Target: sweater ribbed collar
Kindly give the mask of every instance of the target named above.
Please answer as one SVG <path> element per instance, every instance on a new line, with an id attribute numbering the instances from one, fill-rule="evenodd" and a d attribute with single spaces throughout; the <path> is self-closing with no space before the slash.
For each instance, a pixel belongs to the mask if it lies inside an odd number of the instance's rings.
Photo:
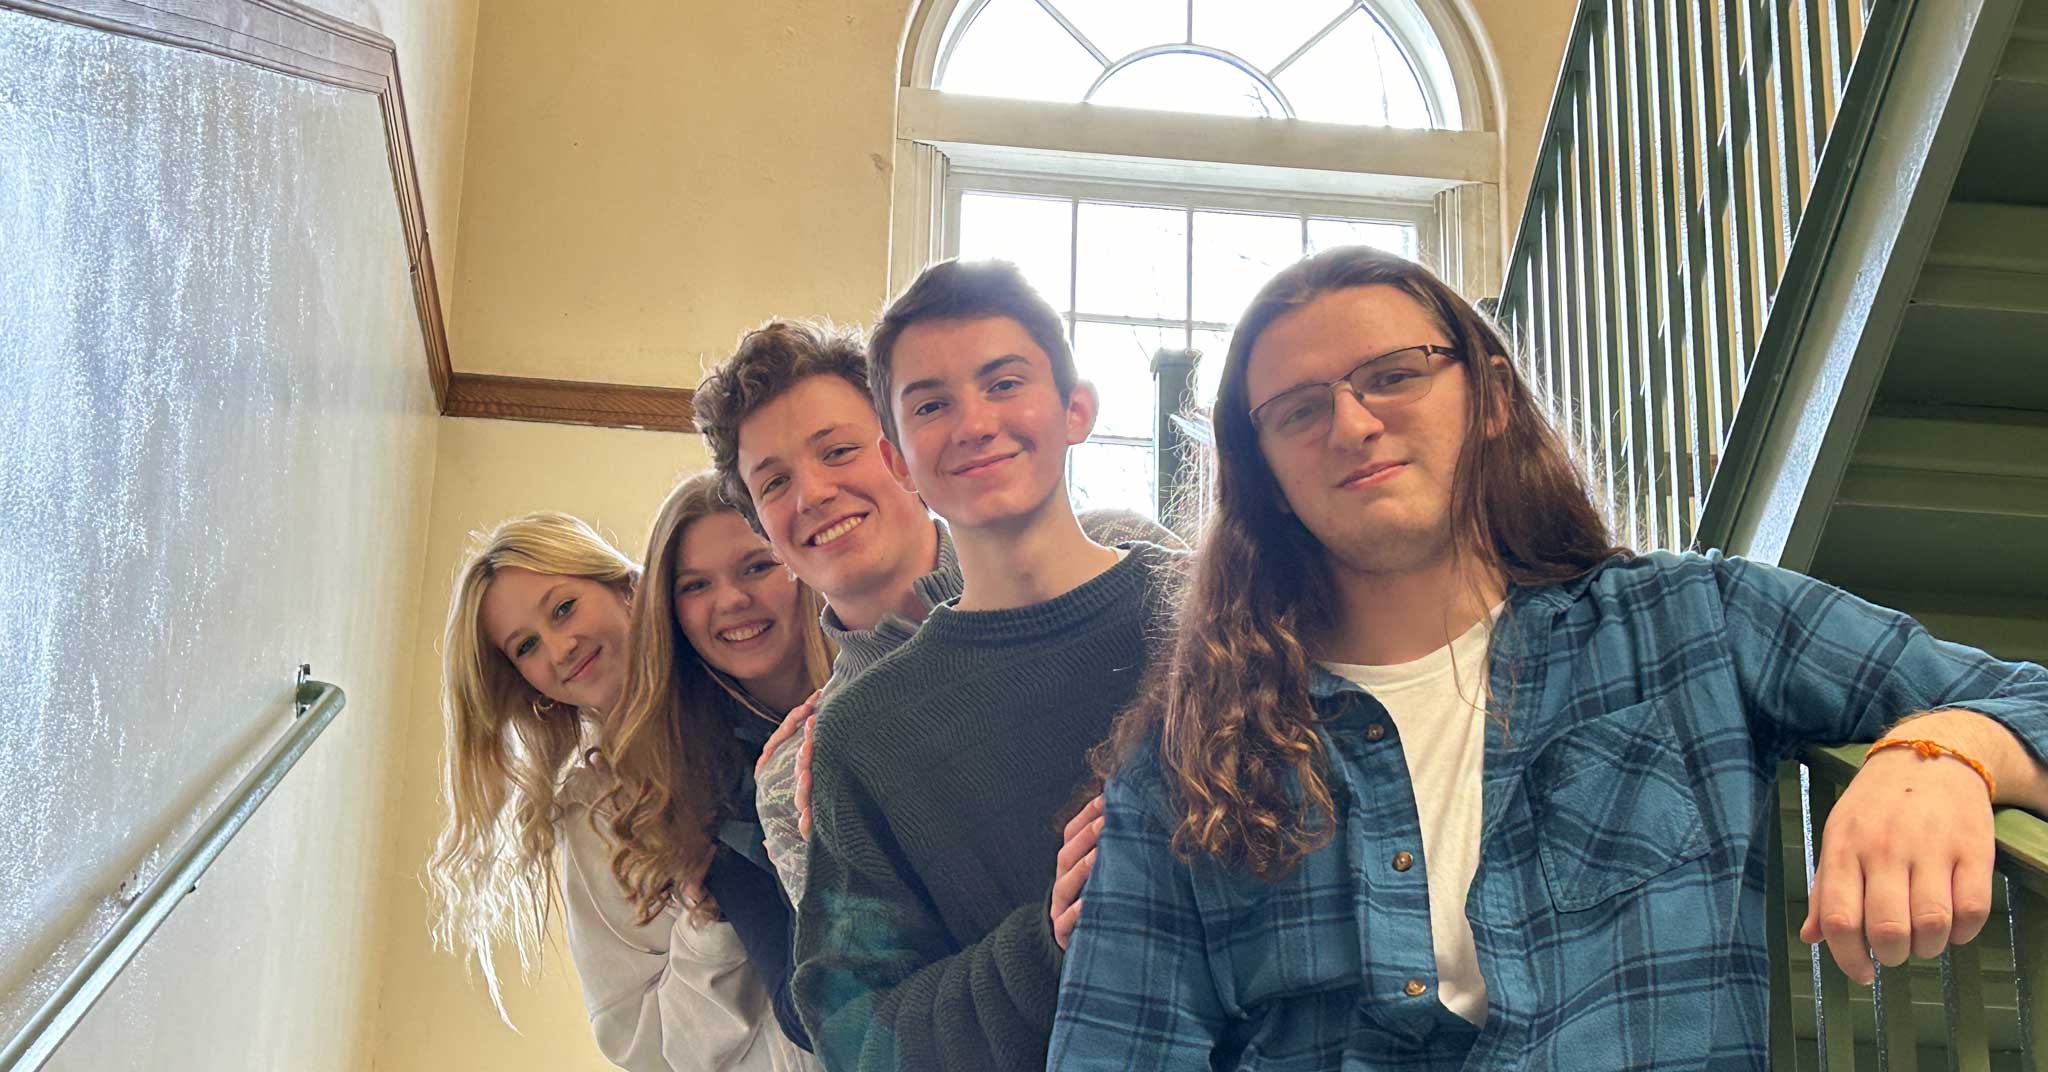
<path id="1" fill-rule="evenodd" d="M 958 597 L 965 588 L 949 527 L 941 520 L 933 518 L 938 540 L 937 561 L 933 570 L 912 582 L 912 590 L 920 606 L 917 620 L 893 613 L 885 614 L 873 628 L 862 630 L 848 629 L 829 605 L 821 613 L 821 628 L 838 649 L 827 691 L 862 673 L 914 636 L 924 619 L 934 607 Z"/>
<path id="2" fill-rule="evenodd" d="M 985 647 L 1022 644 L 1045 638 L 1067 636 L 1094 623 L 1106 611 L 1118 605 L 1148 602 L 1152 597 L 1150 577 L 1171 552 L 1150 543 L 1130 541 L 1130 552 L 1103 572 L 1058 597 L 1028 606 L 982 611 L 958 611 L 950 601 L 933 607 L 923 627 L 929 643 L 958 644 Z"/>

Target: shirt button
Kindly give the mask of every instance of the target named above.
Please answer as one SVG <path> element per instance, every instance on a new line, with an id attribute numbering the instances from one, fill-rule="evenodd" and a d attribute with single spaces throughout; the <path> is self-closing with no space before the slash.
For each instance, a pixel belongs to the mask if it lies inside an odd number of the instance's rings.
<path id="1" fill-rule="evenodd" d="M 1380 723 L 1372 723 L 1367 728 L 1365 734 L 1366 739 L 1370 742 L 1376 742 L 1384 738 L 1386 731 L 1384 725 Z"/>
<path id="2" fill-rule="evenodd" d="M 1427 985 L 1418 979 L 1410 979 L 1405 984 L 1403 990 L 1406 995 L 1412 998 L 1421 996 L 1427 991 Z"/>
<path id="3" fill-rule="evenodd" d="M 1392 859 L 1392 865 L 1396 871 L 1405 872 L 1411 868 L 1413 863 L 1413 855 L 1409 852 L 1404 850 L 1396 853 Z"/>

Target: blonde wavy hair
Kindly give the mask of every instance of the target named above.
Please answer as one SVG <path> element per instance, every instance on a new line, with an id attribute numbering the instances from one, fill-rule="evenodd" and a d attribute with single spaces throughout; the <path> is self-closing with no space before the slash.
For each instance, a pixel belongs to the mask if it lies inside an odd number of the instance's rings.
<path id="1" fill-rule="evenodd" d="M 449 816 L 428 862 L 426 882 L 432 903 L 432 937 L 437 948 L 473 955 L 484 973 L 493 1004 L 504 1015 L 493 959 L 494 947 L 509 943 L 527 975 L 537 966 L 555 892 L 557 829 L 562 810 L 557 799 L 565 775 L 580 758 L 584 712 L 542 698 L 484 633 L 479 610 L 485 593 L 501 569 L 519 568 L 546 575 L 586 578 L 612 586 L 629 602 L 640 568 L 585 522 L 563 513 L 544 512 L 508 519 L 489 531 L 471 534 L 471 545 L 457 573 L 442 644 L 445 747 L 440 793 Z"/>
<path id="2" fill-rule="evenodd" d="M 614 876 L 647 923 L 674 901 L 678 882 L 701 877 L 714 854 L 713 832 L 725 815 L 742 760 L 733 733 L 733 718 L 757 718 L 779 724 L 785 712 L 769 710 L 737 682 L 708 665 L 692 647 L 676 621 L 673 588 L 684 534 L 698 520 L 739 510 L 720 496 L 720 477 L 714 470 L 685 479 L 670 493 L 653 526 L 645 559 L 649 583 L 642 585 L 633 604 L 629 640 L 630 660 L 622 698 L 606 726 L 602 747 L 616 779 L 603 810 L 612 817 Z M 819 624 L 822 599 L 799 580 L 795 626 L 803 638 L 805 683 L 814 691 L 826 681 L 834 653 Z M 708 896 L 691 908 L 696 919 L 715 919 L 717 907 Z"/>

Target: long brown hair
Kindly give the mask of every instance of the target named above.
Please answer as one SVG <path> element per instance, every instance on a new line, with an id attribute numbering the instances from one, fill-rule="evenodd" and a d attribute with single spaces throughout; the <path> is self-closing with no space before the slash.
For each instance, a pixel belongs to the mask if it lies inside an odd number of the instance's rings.
<path id="1" fill-rule="evenodd" d="M 737 717 L 779 722 L 784 712 L 768 710 L 739 684 L 707 665 L 689 644 L 675 618 L 673 585 L 684 534 L 692 524 L 720 513 L 739 511 L 721 497 L 719 473 L 712 471 L 685 479 L 669 494 L 653 525 L 645 561 L 646 578 L 632 606 L 629 647 L 632 655 L 618 708 L 607 724 L 602 749 L 616 779 L 605 806 L 615 838 L 612 872 L 646 924 L 672 903 L 679 883 L 702 876 L 714 853 L 713 830 L 725 816 L 741 762 L 732 720 Z M 832 652 L 818 622 L 822 604 L 813 589 L 799 581 L 795 627 L 803 636 L 805 673 L 811 689 L 819 688 L 829 674 Z M 710 918 L 716 909 L 708 898 L 695 909 L 700 918 Z"/>
<path id="2" fill-rule="evenodd" d="M 1234 330 L 1213 412 L 1216 496 L 1182 590 L 1177 628 L 1139 698 L 1095 757 L 1096 772 L 1106 779 L 1154 736 L 1163 776 L 1183 812 L 1171 838 L 1174 851 L 1184 860 L 1200 851 L 1274 880 L 1330 838 L 1335 818 L 1309 693 L 1311 644 L 1338 624 L 1335 588 L 1322 546 L 1294 515 L 1282 509 L 1282 492 L 1265 460 L 1250 419 L 1247 370 L 1253 345 L 1276 320 L 1331 292 L 1375 284 L 1395 286 L 1419 303 L 1452 340 L 1470 383 L 1465 437 L 1451 491 L 1450 526 L 1455 554 L 1473 556 L 1515 585 L 1546 585 L 1582 575 L 1623 548 L 1616 547 L 1581 474 L 1512 363 L 1502 331 L 1424 267 L 1366 246 L 1329 250 L 1281 271 L 1258 292 Z"/>
<path id="3" fill-rule="evenodd" d="M 639 567 L 579 518 L 548 512 L 511 518 L 484 533 L 472 533 L 470 548 L 456 576 L 442 643 L 442 699 L 445 739 L 440 791 L 448 817 L 427 864 L 426 883 L 432 903 L 432 936 L 437 947 L 472 954 L 482 968 L 493 1004 L 504 1014 L 492 952 L 509 944 L 528 973 L 538 963 L 556 885 L 556 846 L 561 813 L 557 798 L 565 774 L 578 757 L 586 713 L 542 698 L 483 632 L 480 609 L 484 593 L 502 569 L 519 568 L 546 575 L 584 578 L 607 584 L 627 602 L 639 575 Z"/>

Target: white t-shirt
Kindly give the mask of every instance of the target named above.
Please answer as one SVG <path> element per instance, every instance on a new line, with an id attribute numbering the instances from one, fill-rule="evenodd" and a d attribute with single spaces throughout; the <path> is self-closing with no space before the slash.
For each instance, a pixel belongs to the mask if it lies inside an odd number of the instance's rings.
<path id="1" fill-rule="evenodd" d="M 1486 992 L 1466 911 L 1466 899 L 1478 860 L 1482 819 L 1482 775 L 1485 741 L 1488 636 L 1496 610 L 1446 646 L 1412 662 L 1388 666 L 1324 663 L 1329 670 L 1359 685 L 1385 706 L 1398 732 L 1414 790 L 1426 870 L 1433 950 L 1437 965 L 1439 999 L 1450 1011 L 1479 1026 L 1486 1018 Z"/>

